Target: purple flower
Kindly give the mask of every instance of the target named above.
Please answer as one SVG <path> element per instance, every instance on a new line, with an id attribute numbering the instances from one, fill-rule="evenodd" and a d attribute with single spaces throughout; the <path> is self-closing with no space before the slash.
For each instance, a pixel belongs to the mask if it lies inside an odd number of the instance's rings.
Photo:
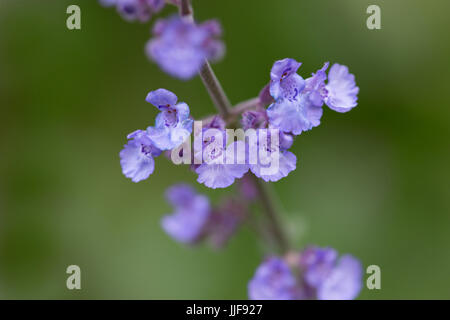
<path id="1" fill-rule="evenodd" d="M 320 119 L 322 115 L 322 109 L 314 107 L 306 96 L 302 94 L 306 84 L 306 81 L 296 73 L 301 64 L 293 59 L 285 59 L 275 62 L 272 68 L 271 73 L 270 92 L 275 101 L 271 104 L 267 110 L 269 121 L 272 126 L 285 132 L 289 132 L 297 135 L 304 131 L 307 131 L 320 124 Z"/>
<path id="2" fill-rule="evenodd" d="M 132 181 L 136 183 L 149 177 L 154 172 L 154 161 L 153 157 L 159 156 L 161 154 L 161 150 L 156 147 L 145 131 L 137 130 L 126 137 L 131 140 L 125 145 L 123 150 L 120 153 L 120 162 L 123 174 L 128 178 L 132 179 Z"/>
<path id="3" fill-rule="evenodd" d="M 249 142 L 249 155 L 248 160 L 250 164 L 250 169 L 253 174 L 267 182 L 270 181 L 275 182 L 286 176 L 296 168 L 296 163 L 297 159 L 295 155 L 286 149 L 291 147 L 293 140 L 292 136 L 276 130 L 272 130 L 278 134 L 278 141 L 272 141 L 271 133 L 272 131 L 257 129 L 257 134 L 256 145 L 251 145 L 252 141 Z"/>
<path id="4" fill-rule="evenodd" d="M 328 84 L 326 85 L 326 89 L 328 93 L 324 100 L 327 105 L 332 109 L 338 112 L 346 112 L 350 110 L 357 105 L 357 96 L 359 89 L 355 83 L 354 75 L 349 73 L 348 68 L 345 66 L 337 64 L 334 64 L 330 69 L 328 76 Z"/>
<path id="5" fill-rule="evenodd" d="M 306 79 L 306 84 L 304 90 L 302 94 L 307 96 L 309 103 L 315 107 L 322 107 L 324 100 L 328 93 L 325 87 L 325 81 L 327 78 L 326 71 L 330 63 L 326 62 L 323 67 L 316 72 L 312 74 L 312 77 Z"/>
<path id="6" fill-rule="evenodd" d="M 362 287 L 362 265 L 357 259 L 350 255 L 345 255 L 338 259 L 338 254 L 333 248 L 322 248 L 312 247 L 307 249 L 302 253 L 300 265 L 303 271 L 303 275 L 305 286 L 313 289 L 316 293 L 316 298 L 320 300 L 346 300 L 355 299 L 358 295 Z"/>
<path id="7" fill-rule="evenodd" d="M 298 69 L 302 64 L 293 59 L 286 58 L 275 62 L 271 70 L 270 77 L 271 77 L 270 86 L 270 93 L 275 100 L 282 98 L 292 100 L 296 100 L 303 89 L 305 85 L 304 79 L 296 73 Z"/>
<path id="8" fill-rule="evenodd" d="M 173 186 L 167 190 L 166 194 L 168 201 L 174 206 L 174 213 L 163 217 L 161 222 L 162 226 L 166 233 L 179 242 L 192 244 L 198 241 L 204 234 L 211 214 L 211 210 L 209 200 L 206 196 L 197 193 L 193 188 L 188 185 L 183 184 L 179 184 Z"/>
<path id="9" fill-rule="evenodd" d="M 186 103 L 177 103 L 177 96 L 173 93 L 165 89 L 159 89 L 149 93 L 146 98 L 147 102 L 151 103 L 161 111 L 156 118 L 154 127 L 148 127 L 148 134 L 160 150 L 170 150 L 177 147 L 182 144 L 191 133 L 192 129 L 193 120 L 189 118 L 190 109 Z"/>
<path id="10" fill-rule="evenodd" d="M 290 300 L 295 299 L 344 300 L 355 299 L 358 295 L 362 287 L 362 265 L 358 260 L 350 255 L 344 255 L 339 259 L 336 250 L 329 248 L 323 248 L 311 247 L 304 250 L 299 257 L 298 254 L 293 252 L 287 255 L 283 260 L 279 258 L 272 258 L 264 262 L 257 270 L 253 279 L 249 282 L 248 289 L 250 299 L 281 299 Z"/>
<path id="11" fill-rule="evenodd" d="M 296 279 L 289 267 L 281 258 L 271 257 L 262 263 L 255 272 L 255 274 L 248 284 L 248 295 L 250 300 L 294 300 L 299 298 L 299 287 Z"/>
<path id="12" fill-rule="evenodd" d="M 348 73 L 347 67 L 336 64 L 331 67 L 329 74 L 329 83 L 325 84 L 327 77 L 325 72 L 328 67 L 328 62 L 308 79 L 304 80 L 296 72 L 301 64 L 293 59 L 285 59 L 275 62 L 271 72 L 270 92 L 275 101 L 267 110 L 269 121 L 272 127 L 297 135 L 319 125 L 323 111 L 322 106 L 324 102 L 332 109 L 339 112 L 345 112 L 356 106 L 358 87 L 356 87 L 353 75 Z"/>
<path id="13" fill-rule="evenodd" d="M 226 143 L 214 139 L 203 148 L 203 160 L 206 163 L 202 163 L 195 171 L 198 175 L 197 181 L 212 189 L 228 187 L 233 184 L 235 179 L 242 178 L 249 168 L 245 161 L 245 145 L 243 141 L 236 141 L 225 147 Z"/>
<path id="14" fill-rule="evenodd" d="M 197 150 L 194 155 L 194 159 L 202 164 L 194 170 L 198 175 L 197 181 L 204 184 L 208 187 L 214 189 L 227 187 L 234 183 L 236 178 L 242 178 L 249 168 L 245 158 L 245 143 L 242 141 L 235 141 L 227 146 L 226 132 L 222 129 L 218 129 L 210 127 L 204 127 L 201 133 L 201 146 L 193 146 Z M 213 120 L 210 124 L 216 124 L 217 120 Z M 200 140 L 197 136 L 195 140 Z"/>
<path id="15" fill-rule="evenodd" d="M 351 300 L 357 297 L 362 287 L 362 267 L 360 262 L 351 255 L 346 255 L 341 257 L 337 264 L 327 278 L 317 290 L 317 298 L 321 300 Z"/>
<path id="16" fill-rule="evenodd" d="M 174 16 L 166 20 L 160 20 L 156 22 L 153 31 L 154 37 L 148 43 L 146 47 L 147 55 L 159 65 L 164 71 L 173 76 L 182 79 L 189 79 L 196 75 L 206 59 L 213 60 L 218 60 L 223 56 L 224 50 L 224 44 L 215 38 L 221 35 L 221 29 L 219 23 L 213 20 L 208 21 L 198 25 L 177 16 Z"/>
<path id="17" fill-rule="evenodd" d="M 325 280 L 329 275 L 333 269 L 337 259 L 338 255 L 334 249 L 330 248 L 323 248 L 311 247 L 306 249 L 305 249 L 301 255 L 301 266 L 304 271 L 305 269 L 303 276 L 307 284 L 311 286 L 316 288 L 320 286 Z"/>
<path id="18" fill-rule="evenodd" d="M 100 0 L 101 5 L 108 7 L 112 6 L 116 6 L 117 10 L 122 17 L 126 20 L 131 22 L 134 21 L 146 22 L 151 18 L 152 14 L 160 11 L 165 5 L 165 0 Z"/>

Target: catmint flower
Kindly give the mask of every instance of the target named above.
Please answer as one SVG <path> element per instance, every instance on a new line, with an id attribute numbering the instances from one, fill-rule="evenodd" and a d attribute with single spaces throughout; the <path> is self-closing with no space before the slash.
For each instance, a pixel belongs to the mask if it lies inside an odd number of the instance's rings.
<path id="1" fill-rule="evenodd" d="M 357 259 L 350 255 L 344 255 L 339 258 L 337 252 L 331 248 L 325 248 L 311 247 L 306 249 L 301 253 L 299 259 L 297 254 L 290 253 L 291 259 L 288 256 L 284 259 L 274 257 L 262 263 L 249 283 L 248 288 L 249 299 L 283 299 L 287 300 L 298 299 L 343 300 L 355 299 L 358 295 L 362 287 L 362 265 Z"/>
<path id="2" fill-rule="evenodd" d="M 165 0 L 100 0 L 100 4 L 106 7 L 115 6 L 120 15 L 126 20 L 131 22 L 135 21 L 146 22 L 151 18 L 152 14 L 161 11 L 165 5 Z"/>
<path id="3" fill-rule="evenodd" d="M 324 100 L 328 107 L 338 112 L 346 112 L 350 110 L 357 105 L 357 96 L 359 89 L 355 83 L 354 75 L 350 74 L 347 67 L 339 64 L 334 64 L 330 69 L 328 76 L 328 83 L 325 87 L 328 93 Z"/>
<path id="4" fill-rule="evenodd" d="M 154 157 L 161 155 L 161 150 L 155 146 L 155 145 L 148 135 L 146 131 L 138 130 L 126 136 L 130 141 L 125 145 L 123 150 L 120 153 L 120 162 L 123 174 L 134 182 L 136 183 L 149 177 L 154 172 Z"/>
<path id="5" fill-rule="evenodd" d="M 270 92 L 275 101 L 271 104 L 267 110 L 269 121 L 272 127 L 297 135 L 319 125 L 321 117 L 323 113 L 322 106 L 324 102 L 332 109 L 339 112 L 347 112 L 356 105 L 357 96 L 359 89 L 355 86 L 354 76 L 348 72 L 348 67 L 336 64 L 331 67 L 328 78 L 328 84 L 324 84 L 327 78 L 326 71 L 329 64 L 325 62 L 324 66 L 309 78 L 305 80 L 296 73 L 301 64 L 293 59 L 287 59 L 276 61 L 271 71 Z"/>
<path id="6" fill-rule="evenodd" d="M 204 184 L 208 187 L 213 189 L 220 188 L 225 188 L 233 184 L 235 180 L 241 178 L 250 169 L 245 158 L 245 143 L 242 141 L 237 141 L 230 143 L 227 147 L 227 137 L 225 129 L 225 122 L 219 116 L 215 116 L 204 124 L 201 131 L 195 133 L 194 144 L 201 144 L 199 145 L 194 145 L 194 163 L 198 163 L 194 167 L 195 172 L 199 175 L 197 181 Z"/>
<path id="7" fill-rule="evenodd" d="M 248 295 L 250 300 L 294 300 L 299 298 L 299 287 L 296 278 L 291 271 L 287 263 L 282 259 L 275 257 L 270 257 L 263 262 L 257 269 L 253 277 L 248 284 Z"/>
<path id="8" fill-rule="evenodd" d="M 198 175 L 197 181 L 204 184 L 208 187 L 213 189 L 220 188 L 225 188 L 233 184 L 236 179 L 242 178 L 245 173 L 249 170 L 249 167 L 245 160 L 245 143 L 242 141 L 236 141 L 226 146 L 226 135 L 224 131 L 219 131 L 219 133 L 212 136 L 212 139 L 203 139 L 203 149 L 202 147 L 203 163 L 195 171 Z"/>
<path id="9" fill-rule="evenodd" d="M 278 143 L 272 143 L 272 138 L 269 131 L 267 134 L 261 134 L 262 130 L 257 130 L 257 139 L 255 147 L 249 146 L 249 151 L 254 153 L 257 152 L 257 160 L 254 164 L 249 157 L 250 165 L 250 171 L 256 176 L 267 182 L 270 181 L 275 182 L 288 175 L 291 171 L 295 170 L 297 159 L 295 155 L 286 149 L 291 148 L 293 141 L 293 137 L 280 131 L 278 132 L 279 136 Z"/>
<path id="10" fill-rule="evenodd" d="M 305 80 L 301 76 L 297 74 L 297 71 L 302 64 L 293 59 L 286 58 L 275 62 L 271 70 L 270 77 L 270 93 L 272 97 L 276 100 L 280 99 L 280 98 L 292 100 L 296 100 L 305 86 Z"/>
<path id="11" fill-rule="evenodd" d="M 148 133 L 158 148 L 162 150 L 170 150 L 177 147 L 182 144 L 191 133 L 192 131 L 193 120 L 189 118 L 190 111 L 188 106 L 185 102 L 177 103 L 177 96 L 173 93 L 165 89 L 157 89 L 159 90 L 151 91 L 147 96 L 146 101 L 152 104 L 161 111 L 157 116 L 155 122 L 155 127 L 148 127 Z"/>
<path id="12" fill-rule="evenodd" d="M 325 87 L 325 81 L 327 78 L 326 71 L 330 63 L 326 62 L 323 67 L 316 72 L 312 74 L 312 77 L 305 79 L 305 88 L 301 94 L 306 96 L 308 102 L 315 107 L 322 107 L 324 100 L 328 93 Z"/>
<path id="13" fill-rule="evenodd" d="M 166 233 L 179 242 L 191 244 L 195 243 L 204 236 L 211 213 L 211 209 L 209 200 L 206 196 L 199 194 L 191 187 L 185 184 L 179 184 L 171 187 L 167 190 L 166 195 L 167 199 L 174 206 L 174 213 L 170 215 L 167 215 L 162 218 L 161 224 Z"/>
<path id="14" fill-rule="evenodd" d="M 211 20 L 198 25 L 192 22 L 177 16 L 174 16 L 168 19 L 156 21 L 153 30 L 154 37 L 147 43 L 146 52 L 149 58 L 155 61 L 164 71 L 173 76 L 185 80 L 194 77 L 207 59 L 213 61 L 220 59 L 223 55 L 224 51 L 224 45 L 222 41 L 216 39 L 221 33 L 221 27 L 217 21 Z"/>
<path id="15" fill-rule="evenodd" d="M 301 256 L 300 266 L 303 271 L 303 277 L 305 286 L 313 289 L 316 293 L 316 298 L 320 300 L 346 300 L 355 299 L 358 295 L 362 287 L 362 265 L 357 259 L 350 255 L 344 255 L 340 258 L 335 250 L 331 248 L 322 248 L 313 247 L 305 249 Z"/>
<path id="16" fill-rule="evenodd" d="M 271 104 L 267 110 L 267 114 L 271 125 L 285 132 L 289 132 L 297 135 L 304 131 L 308 130 L 320 124 L 320 119 L 322 115 L 322 109 L 314 107 L 309 101 L 306 96 L 301 94 L 306 84 L 305 80 L 301 76 L 296 73 L 301 64 L 293 59 L 287 58 L 274 63 L 271 71 L 270 92 L 275 101 Z"/>

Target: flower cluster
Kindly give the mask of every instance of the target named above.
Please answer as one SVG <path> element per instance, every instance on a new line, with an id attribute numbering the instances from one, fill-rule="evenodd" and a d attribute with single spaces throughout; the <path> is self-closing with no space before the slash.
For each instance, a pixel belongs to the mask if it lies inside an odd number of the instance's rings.
<path id="1" fill-rule="evenodd" d="M 126 20 L 131 22 L 134 21 L 147 22 L 151 18 L 153 14 L 157 13 L 163 9 L 165 5 L 165 0 L 100 0 L 101 4 L 108 7 L 115 6 L 120 15 Z"/>
<path id="2" fill-rule="evenodd" d="M 227 199 L 220 206 L 216 207 L 211 206 L 209 199 L 204 195 L 198 194 L 191 186 L 184 184 L 178 184 L 169 188 L 166 192 L 166 196 L 168 200 L 174 208 L 174 212 L 163 217 L 161 222 L 162 226 L 166 233 L 179 242 L 187 244 L 195 244 L 204 239 L 208 239 L 214 247 L 220 248 L 226 243 L 240 225 L 244 218 L 246 211 L 246 207 L 237 200 Z"/>
<path id="3" fill-rule="evenodd" d="M 319 125 L 321 117 L 323 112 L 322 107 L 324 103 L 330 108 L 338 112 L 347 112 L 357 105 L 357 96 L 359 89 L 355 84 L 354 75 L 350 74 L 346 66 L 335 64 L 331 67 L 328 76 L 328 83 L 324 84 L 327 79 L 326 71 L 328 67 L 328 62 L 311 77 L 305 80 L 296 73 L 301 64 L 293 59 L 287 58 L 276 62 L 271 69 L 270 92 L 275 101 L 271 104 L 267 110 L 269 121 L 272 126 L 286 132 L 298 135 Z"/>
<path id="4" fill-rule="evenodd" d="M 248 294 L 250 299 L 259 300 L 289 300 L 308 299 L 331 300 L 348 300 L 355 299 L 358 295 L 362 286 L 362 265 L 357 259 L 350 255 L 344 255 L 339 258 L 337 253 L 334 249 L 330 248 L 309 247 L 299 254 L 292 254 L 293 258 L 282 259 L 277 257 L 271 257 L 265 260 L 257 269 L 254 276 L 250 281 L 248 285 Z"/>
<path id="5" fill-rule="evenodd" d="M 168 90 L 163 89 L 159 89 L 149 93 L 146 100 L 161 111 L 156 118 L 154 126 L 150 126 L 145 130 L 138 130 L 126 136 L 130 141 L 126 144 L 120 154 L 120 162 L 123 174 L 134 182 L 138 182 L 147 179 L 154 171 L 154 158 L 160 155 L 163 150 L 170 150 L 179 146 L 191 134 L 193 120 L 189 118 L 190 109 L 186 103 L 177 103 L 177 96 Z"/>
<path id="6" fill-rule="evenodd" d="M 292 146 L 294 136 L 319 125 L 323 111 L 322 107 L 324 103 L 334 110 L 340 112 L 346 112 L 356 106 L 358 88 L 355 84 L 354 76 L 348 72 L 348 67 L 337 64 L 333 64 L 328 75 L 328 81 L 326 85 L 328 63 L 306 80 L 296 73 L 301 64 L 293 59 L 286 58 L 275 62 L 272 68 L 270 84 L 260 93 L 260 101 L 273 101 L 267 110 L 260 108 L 244 112 L 241 121 L 242 126 L 245 130 L 256 129 L 256 139 L 243 141 L 238 145 L 232 145 L 232 147 L 240 147 L 246 150 L 240 157 L 245 157 L 245 164 L 235 165 L 214 165 L 207 163 L 198 168 L 199 177 L 198 181 L 211 188 L 224 188 L 232 184 L 236 178 L 240 178 L 249 170 L 255 175 L 265 181 L 275 182 L 286 176 L 296 168 L 297 159 L 295 155 L 287 150 Z M 215 159 L 225 155 L 226 143 L 222 146 L 218 145 L 211 149 Z M 265 129 L 277 129 L 280 133 L 275 133 L 277 137 L 266 132 Z M 264 170 L 271 166 L 273 159 L 277 159 L 278 165 L 271 170 Z M 252 156 L 256 157 L 255 161 L 251 161 Z M 277 143 L 271 143 L 274 138 Z M 267 97 L 269 92 L 271 98 Z"/>

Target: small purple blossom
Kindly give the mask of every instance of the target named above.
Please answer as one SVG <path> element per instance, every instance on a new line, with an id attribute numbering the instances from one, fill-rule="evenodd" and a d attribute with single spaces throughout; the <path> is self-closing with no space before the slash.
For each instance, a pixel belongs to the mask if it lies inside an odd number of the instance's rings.
<path id="1" fill-rule="evenodd" d="M 347 112 L 357 105 L 357 94 L 359 93 L 359 89 L 355 83 L 354 75 L 349 73 L 348 68 L 345 66 L 337 64 L 334 64 L 330 69 L 328 76 L 328 83 L 326 87 L 328 94 L 324 100 L 327 105 L 332 109 L 338 112 Z"/>
<path id="2" fill-rule="evenodd" d="M 210 123 L 203 127 L 201 132 L 198 132 L 194 143 L 200 141 L 201 145 L 193 147 L 198 151 L 194 155 L 195 162 L 202 163 L 194 169 L 198 176 L 197 182 L 205 184 L 207 187 L 215 189 L 228 187 L 233 184 L 235 180 L 241 178 L 249 169 L 245 156 L 245 143 L 242 141 L 237 141 L 230 143 L 227 147 L 227 138 L 225 130 L 221 128 L 224 124 L 219 117 L 215 117 Z M 217 125 L 218 128 L 212 127 Z"/>
<path id="3" fill-rule="evenodd" d="M 253 277 L 248 284 L 248 297 L 252 300 L 294 300 L 299 298 L 299 289 L 297 280 L 286 263 L 282 259 L 275 257 L 271 257 L 264 261 L 257 269 Z"/>
<path id="4" fill-rule="evenodd" d="M 211 214 L 211 209 L 209 200 L 206 196 L 199 194 L 191 187 L 185 184 L 179 184 L 173 186 L 167 190 L 166 194 L 168 201 L 174 206 L 174 213 L 163 217 L 161 221 L 161 224 L 166 233 L 179 242 L 184 243 L 193 244 L 203 237 Z"/>
<path id="5" fill-rule="evenodd" d="M 209 150 L 205 148 L 207 158 L 206 162 L 202 164 L 195 170 L 198 175 L 197 181 L 204 184 L 208 187 L 213 189 L 220 188 L 225 188 L 233 184 L 236 179 L 242 178 L 245 173 L 249 170 L 249 166 L 245 162 L 245 146 L 243 141 L 237 141 L 232 143 L 227 147 L 219 145 L 218 144 Z M 238 158 L 243 159 L 239 162 Z"/>
<path id="6" fill-rule="evenodd" d="M 153 31 L 154 37 L 147 43 L 146 50 L 148 57 L 155 61 L 164 71 L 173 76 L 184 80 L 189 79 L 196 75 L 206 59 L 213 61 L 220 59 L 223 55 L 224 51 L 224 45 L 222 41 L 215 39 L 222 34 L 221 28 L 218 22 L 214 20 L 207 21 L 201 24 L 197 24 L 177 16 L 174 16 L 168 19 L 156 21 Z"/>
<path id="7" fill-rule="evenodd" d="M 257 135 L 256 146 L 249 145 L 249 151 L 257 156 L 255 162 L 249 156 L 250 171 L 256 176 L 267 182 L 270 181 L 275 182 L 287 176 L 291 171 L 295 170 L 297 159 L 295 155 L 286 149 L 291 147 L 293 140 L 292 136 L 277 130 L 275 131 L 278 135 L 278 141 L 272 141 L 271 131 L 264 135 L 262 130 L 257 130 Z"/>
<path id="8" fill-rule="evenodd" d="M 275 62 L 271 70 L 270 77 L 271 77 L 270 84 L 270 93 L 272 97 L 276 100 L 281 98 L 286 99 L 292 100 L 296 100 L 303 89 L 305 85 L 305 81 L 301 76 L 296 73 L 301 65 L 301 63 L 293 59 L 286 58 Z"/>
<path id="9" fill-rule="evenodd" d="M 120 153 L 120 162 L 123 174 L 128 178 L 132 179 L 132 181 L 136 183 L 146 179 L 154 172 L 154 157 L 161 155 L 161 150 L 156 147 L 153 142 L 147 134 L 146 131 L 138 130 L 126 136 L 130 140 L 124 147 L 124 148 Z"/>
<path id="10" fill-rule="evenodd" d="M 159 89 L 149 93 L 146 98 L 147 102 L 151 103 L 161 111 L 157 116 L 155 122 L 155 127 L 148 127 L 148 133 L 158 148 L 162 150 L 170 150 L 177 147 L 185 141 L 192 131 L 193 120 L 189 118 L 190 111 L 188 106 L 185 102 L 177 103 L 177 96 L 173 93 L 165 89 Z"/>
<path id="11" fill-rule="evenodd" d="M 336 250 L 329 248 L 323 248 L 311 247 L 304 250 L 301 254 L 299 259 L 296 259 L 297 255 L 290 253 L 294 257 L 294 261 L 287 256 L 285 260 L 290 260 L 289 265 L 284 259 L 276 258 L 271 258 L 262 263 L 249 283 L 248 290 L 250 299 L 282 299 L 286 300 L 301 299 L 338 300 L 346 300 L 355 299 L 358 295 L 362 287 L 362 265 L 357 259 L 350 255 L 344 255 L 339 259 Z"/>
<path id="12" fill-rule="evenodd" d="M 338 254 L 333 248 L 325 248 L 309 247 L 302 253 L 300 263 L 303 274 L 305 286 L 313 289 L 316 293 L 316 298 L 320 300 L 348 300 L 355 299 L 358 295 L 362 287 L 362 265 L 357 259 L 350 255 L 345 255 L 338 259 Z"/>
<path id="13" fill-rule="evenodd" d="M 332 109 L 339 112 L 347 112 L 356 105 L 357 96 L 359 89 L 355 86 L 354 76 L 348 72 L 348 68 L 335 63 L 331 68 L 328 77 L 329 79 L 328 84 L 325 84 L 327 77 L 325 72 L 329 64 L 325 62 L 324 66 L 309 78 L 305 80 L 296 73 L 301 64 L 293 59 L 286 59 L 276 61 L 271 71 L 270 92 L 275 101 L 271 104 L 267 110 L 267 114 L 271 125 L 275 128 L 297 135 L 319 125 L 323 111 L 322 106 L 324 102 Z"/>

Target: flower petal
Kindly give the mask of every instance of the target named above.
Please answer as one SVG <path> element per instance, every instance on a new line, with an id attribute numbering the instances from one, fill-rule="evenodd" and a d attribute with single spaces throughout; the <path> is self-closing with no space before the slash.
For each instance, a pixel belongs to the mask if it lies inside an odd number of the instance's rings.
<path id="1" fill-rule="evenodd" d="M 274 182 L 279 180 L 287 176 L 291 171 L 295 170 L 297 158 L 292 152 L 286 151 L 272 153 L 272 157 L 273 156 L 279 155 L 278 166 L 273 168 L 270 167 L 278 164 L 271 162 L 272 159 L 267 158 L 263 161 L 259 158 L 258 164 L 251 164 L 250 169 L 255 176 L 262 179 L 267 182 L 270 181 Z M 268 163 L 268 165 L 263 165 L 260 163 Z"/>
<path id="2" fill-rule="evenodd" d="M 343 255 L 340 259 L 337 265 L 318 289 L 317 292 L 317 298 L 320 300 L 351 300 L 357 297 L 362 287 L 362 265 L 357 259 L 350 255 Z"/>
<path id="3" fill-rule="evenodd" d="M 347 112 L 357 105 L 357 96 L 359 89 L 356 85 L 354 75 L 349 73 L 348 69 L 345 65 L 334 64 L 330 69 L 328 76 L 329 81 L 326 87 L 328 92 L 328 96 L 325 101 L 329 108 L 338 112 Z"/>
<path id="4" fill-rule="evenodd" d="M 177 102 L 177 97 L 175 94 L 168 90 L 164 89 L 161 88 L 154 91 L 149 92 L 146 98 L 146 101 L 158 108 L 163 107 L 172 106 L 176 104 Z"/>
<path id="5" fill-rule="evenodd" d="M 124 147 L 124 148 L 120 153 L 120 162 L 122 169 L 123 174 L 128 178 L 129 178 L 135 183 L 146 179 L 153 173 L 154 169 L 154 159 L 150 155 L 146 155 L 141 152 L 141 145 L 133 141 L 129 141 Z"/>
<path id="6" fill-rule="evenodd" d="M 282 99 L 270 105 L 266 112 L 271 126 L 284 132 L 288 132 L 293 134 L 298 135 L 305 131 L 309 130 L 318 125 L 320 122 L 321 110 L 311 109 L 306 97 L 301 97 L 300 101 L 291 101 L 286 99 Z"/>

